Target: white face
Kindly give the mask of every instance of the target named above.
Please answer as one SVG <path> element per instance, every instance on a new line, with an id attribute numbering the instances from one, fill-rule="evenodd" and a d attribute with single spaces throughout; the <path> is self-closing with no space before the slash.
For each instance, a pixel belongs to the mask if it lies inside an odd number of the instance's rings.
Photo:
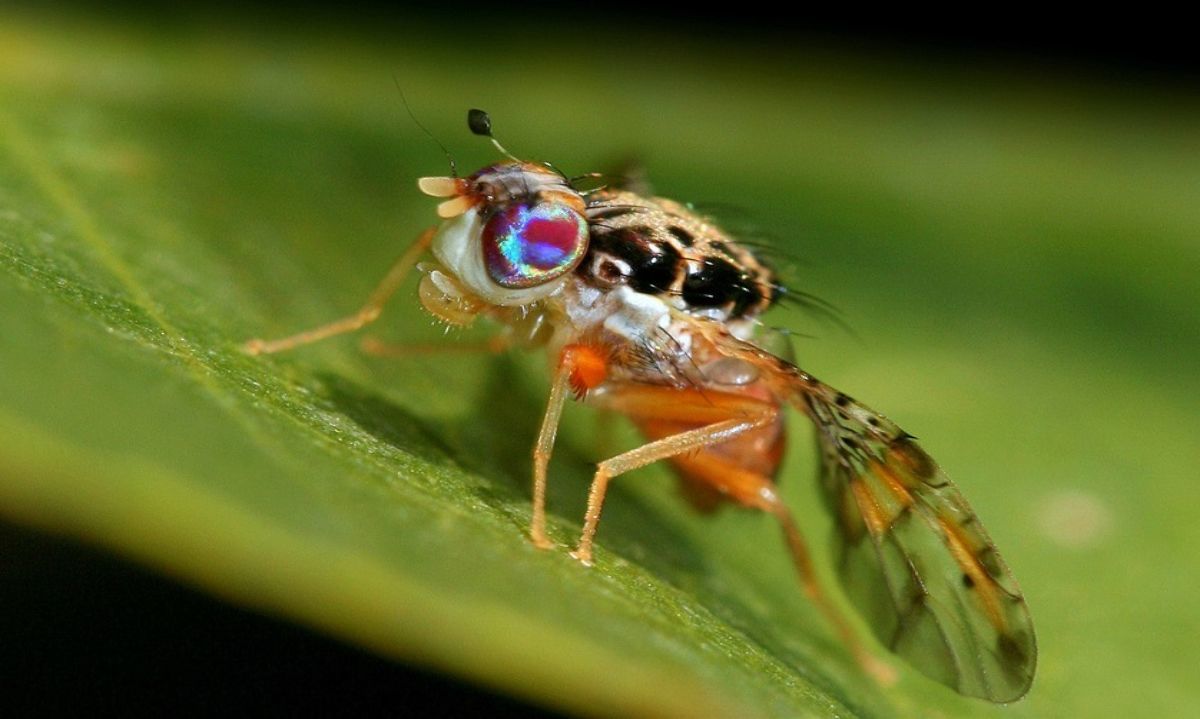
<path id="1" fill-rule="evenodd" d="M 539 301 L 558 292 L 567 278 L 567 274 L 539 285 L 523 288 L 507 288 L 493 280 L 485 264 L 482 238 L 484 226 L 478 207 L 473 207 L 458 216 L 445 221 L 439 228 L 432 242 L 431 250 L 446 272 L 450 273 L 465 289 L 488 304 L 502 306 L 520 306 Z"/>

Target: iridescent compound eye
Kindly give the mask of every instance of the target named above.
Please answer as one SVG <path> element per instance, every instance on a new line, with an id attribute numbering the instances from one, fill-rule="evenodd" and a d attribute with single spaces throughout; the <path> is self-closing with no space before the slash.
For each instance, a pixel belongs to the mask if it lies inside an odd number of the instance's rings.
<path id="1" fill-rule="evenodd" d="M 569 206 L 560 202 L 543 202 L 532 206 L 516 204 L 503 208 L 487 222 L 482 231 L 482 239 L 485 265 L 489 275 L 494 282 L 506 288 L 527 288 L 543 284 L 568 272 L 579 263 L 587 249 L 588 229 L 585 218 Z"/>

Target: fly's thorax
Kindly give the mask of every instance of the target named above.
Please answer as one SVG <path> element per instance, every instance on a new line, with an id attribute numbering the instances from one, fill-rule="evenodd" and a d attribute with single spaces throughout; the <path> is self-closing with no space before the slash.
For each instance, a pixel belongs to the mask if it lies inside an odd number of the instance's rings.
<path id="1" fill-rule="evenodd" d="M 487 167 L 467 178 L 422 178 L 418 185 L 426 194 L 448 198 L 437 207 L 443 222 L 433 237 L 431 249 L 441 266 L 439 270 L 453 278 L 460 289 L 486 305 L 514 307 L 534 304 L 560 291 L 565 279 L 583 258 L 589 241 L 584 199 L 561 174 L 546 166 L 533 163 L 507 162 Z"/>
<path id="2" fill-rule="evenodd" d="M 587 343 L 603 346 L 611 364 L 612 377 L 653 384 L 723 388 L 743 387 L 759 380 L 759 370 L 748 363 L 724 356 L 704 337 L 695 333 L 695 320 L 658 297 L 638 292 L 627 285 L 602 291 L 579 279 L 564 286 L 564 291 L 548 305 L 556 309 L 553 320 L 557 329 L 551 350 L 584 337 Z M 736 320 L 724 324 L 730 332 L 734 327 L 746 334 L 752 334 L 755 325 L 749 321 Z"/>
<path id="3" fill-rule="evenodd" d="M 649 199 L 625 191 L 602 191 L 589 196 L 587 214 L 591 229 L 591 242 L 588 252 L 576 272 L 595 286 L 603 288 L 628 287 L 642 294 L 658 297 L 681 311 L 722 321 L 754 317 L 769 307 L 779 294 L 774 274 L 762 261 L 708 220 L 676 202 L 659 198 Z"/>

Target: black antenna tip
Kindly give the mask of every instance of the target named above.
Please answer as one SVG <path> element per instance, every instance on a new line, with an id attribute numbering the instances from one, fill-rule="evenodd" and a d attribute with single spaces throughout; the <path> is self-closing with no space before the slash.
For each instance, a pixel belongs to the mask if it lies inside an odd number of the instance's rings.
<path id="1" fill-rule="evenodd" d="M 468 112 L 468 124 L 470 131 L 474 134 L 479 136 L 492 137 L 491 121 L 490 117 L 486 111 L 478 109 L 470 109 Z"/>

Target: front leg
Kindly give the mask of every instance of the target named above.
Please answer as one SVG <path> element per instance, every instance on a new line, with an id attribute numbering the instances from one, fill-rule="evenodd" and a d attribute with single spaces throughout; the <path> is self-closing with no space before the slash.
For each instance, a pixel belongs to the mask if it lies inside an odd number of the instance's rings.
<path id="1" fill-rule="evenodd" d="M 312 329 L 276 340 L 250 339 L 243 344 L 243 351 L 251 355 L 275 353 L 318 341 L 333 336 L 357 330 L 377 319 L 386 303 L 401 285 L 422 254 L 429 248 L 436 230 L 431 227 L 422 233 L 394 264 L 360 309 L 355 313 Z"/>
<path id="2" fill-rule="evenodd" d="M 565 402 L 570 390 L 579 396 L 602 383 L 607 371 L 607 362 L 604 352 L 596 347 L 584 344 L 568 344 L 560 352 L 551 386 L 547 407 L 533 454 L 534 479 L 533 484 L 533 501 L 530 539 L 536 547 L 545 549 L 553 545 L 545 535 L 545 499 L 547 480 L 547 470 Z"/>

